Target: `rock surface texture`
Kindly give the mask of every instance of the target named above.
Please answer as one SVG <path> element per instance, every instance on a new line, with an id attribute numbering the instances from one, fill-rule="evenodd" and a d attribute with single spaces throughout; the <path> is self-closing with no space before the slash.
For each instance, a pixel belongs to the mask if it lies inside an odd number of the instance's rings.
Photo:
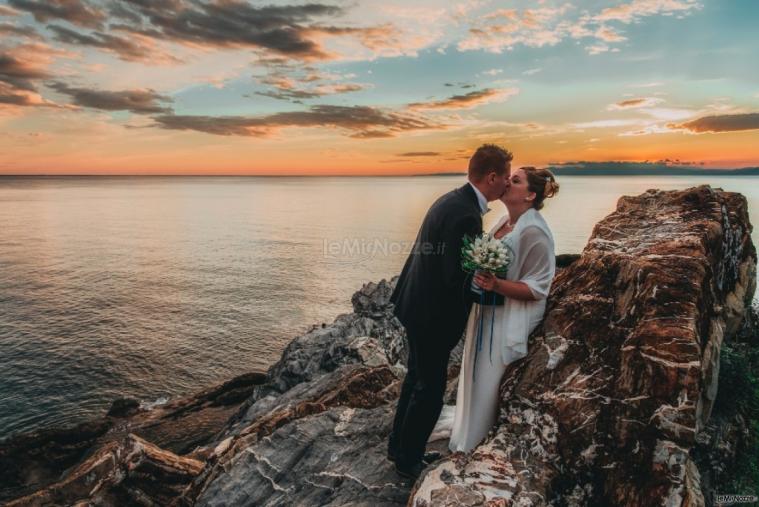
<path id="1" fill-rule="evenodd" d="M 139 403 L 124 399 L 116 400 L 104 419 L 84 423 L 72 428 L 43 430 L 21 435 L 0 443 L 0 505 L 14 498 L 23 497 L 14 505 L 72 505 L 82 498 L 88 498 L 89 490 L 83 486 L 93 487 L 97 482 L 100 492 L 121 475 L 119 467 L 130 466 L 127 462 L 116 463 L 126 456 L 140 456 L 141 462 L 163 452 L 177 456 L 183 454 L 190 458 L 198 446 L 209 443 L 250 395 L 256 385 L 266 381 L 266 375 L 261 372 L 242 375 L 222 384 L 148 410 L 139 407 Z M 141 477 L 155 482 L 161 471 L 151 478 L 151 467 Z M 119 502 L 108 503 L 99 492 L 100 505 L 125 505 Z"/>
<path id="2" fill-rule="evenodd" d="M 739 329 L 756 287 L 756 251 L 751 241 L 746 199 L 741 195 L 701 186 L 683 191 L 652 191 L 619 200 L 616 211 L 597 224 L 581 257 L 556 277 L 543 323 L 531 336 L 528 356 L 509 365 L 502 379 L 500 417 L 486 441 L 468 455 L 457 453 L 434 465 L 418 483 L 410 501 L 413 506 L 556 505 L 696 506 L 705 504 L 700 482 L 701 475 L 691 455 L 697 436 L 704 430 L 717 394 L 720 350 L 723 339 Z"/>
<path id="3" fill-rule="evenodd" d="M 699 469 L 689 453 L 707 423 L 718 389 L 720 343 L 739 327 L 754 291 L 756 259 L 744 197 L 703 186 L 679 192 L 652 192 L 620 199 L 617 210 L 597 225 L 582 256 L 562 256 L 544 322 L 531 336 L 528 356 L 508 366 L 502 381 L 500 418 L 487 440 L 469 454 L 455 453 L 430 466 L 415 485 L 400 480 L 386 456 L 387 440 L 406 360 L 404 333 L 388 302 L 395 280 L 367 284 L 352 297 L 354 312 L 338 316 L 333 323 L 316 326 L 292 341 L 266 375 L 245 376 L 194 396 L 146 411 L 130 400 L 119 400 L 104 419 L 70 430 L 21 436 L 0 444 L 0 489 L 0 502 L 16 498 L 9 505 L 357 506 L 704 505 Z M 446 402 L 454 403 L 461 345 L 452 354 Z M 446 440 L 431 445 L 448 455 Z"/>

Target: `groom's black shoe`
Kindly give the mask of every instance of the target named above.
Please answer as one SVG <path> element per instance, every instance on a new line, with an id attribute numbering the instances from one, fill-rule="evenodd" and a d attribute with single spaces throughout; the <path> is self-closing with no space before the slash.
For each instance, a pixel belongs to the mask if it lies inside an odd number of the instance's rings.
<path id="1" fill-rule="evenodd" d="M 418 462 L 412 465 L 399 464 L 397 461 L 395 464 L 395 469 L 396 473 L 402 477 L 415 481 L 421 474 L 425 467 L 425 464 L 422 462 Z"/>
<path id="2" fill-rule="evenodd" d="M 423 463 L 428 465 L 442 458 L 442 454 L 440 452 L 434 451 L 430 451 L 425 453 L 422 459 Z"/>
<path id="3" fill-rule="evenodd" d="M 435 451 L 431 451 L 425 453 L 422 459 L 423 465 L 428 465 L 438 460 L 442 457 L 442 453 Z M 397 454 L 391 450 L 388 450 L 387 457 L 391 462 L 396 462 L 397 458 Z"/>

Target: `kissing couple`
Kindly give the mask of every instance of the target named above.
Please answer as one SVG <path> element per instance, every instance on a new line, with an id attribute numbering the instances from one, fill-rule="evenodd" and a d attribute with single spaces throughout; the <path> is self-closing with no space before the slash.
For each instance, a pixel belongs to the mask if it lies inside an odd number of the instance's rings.
<path id="1" fill-rule="evenodd" d="M 388 458 L 394 462 L 397 474 L 415 480 L 427 465 L 440 457 L 440 453 L 424 452 L 432 431 L 441 429 L 440 418 L 446 388 L 449 356 L 464 334 L 465 341 L 449 444 L 449 450 L 467 452 L 482 442 L 496 421 L 500 381 L 507 364 L 527 355 L 527 337 L 542 319 L 555 270 L 555 256 L 552 232 L 540 212 L 545 200 L 558 192 L 559 185 L 550 171 L 527 166 L 511 171 L 512 153 L 498 146 L 487 143 L 477 149 L 468 162 L 468 183 L 439 197 L 426 212 L 410 255 L 406 261 L 391 297 L 395 314 L 405 328 L 408 348 L 408 363 L 388 443 Z M 504 277 L 486 271 L 476 271 L 472 278 L 461 266 L 461 252 L 465 237 L 474 237 L 483 233 L 483 215 L 489 211 L 487 203 L 499 199 L 508 211 L 490 230 L 490 236 L 504 243 L 512 251 L 512 258 Z M 502 295 L 503 304 L 483 305 L 471 289 Z M 489 345 L 482 347 L 480 338 L 489 335 Z"/>

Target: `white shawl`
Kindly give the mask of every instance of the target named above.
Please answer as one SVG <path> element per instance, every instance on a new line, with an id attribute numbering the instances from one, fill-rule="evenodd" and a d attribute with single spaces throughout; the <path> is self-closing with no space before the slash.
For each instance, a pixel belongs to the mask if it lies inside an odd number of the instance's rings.
<path id="1" fill-rule="evenodd" d="M 497 311 L 495 316 L 494 331 L 502 334 L 502 360 L 507 364 L 526 355 L 528 336 L 542 320 L 546 305 L 546 301 L 555 273 L 555 262 L 554 241 L 550 228 L 538 210 L 530 208 L 519 217 L 512 231 L 502 238 L 514 252 L 514 258 L 506 274 L 506 279 L 525 283 L 537 300 L 531 301 L 520 300 L 506 297 L 502 311 Z M 510 217 L 506 213 L 490 231 L 492 236 Z"/>

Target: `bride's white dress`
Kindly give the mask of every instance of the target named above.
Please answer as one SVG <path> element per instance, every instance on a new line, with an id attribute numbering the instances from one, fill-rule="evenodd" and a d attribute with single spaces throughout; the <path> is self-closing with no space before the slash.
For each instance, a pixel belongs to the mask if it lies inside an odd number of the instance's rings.
<path id="1" fill-rule="evenodd" d="M 506 279 L 526 283 L 537 300 L 533 301 L 522 301 L 506 297 L 503 306 L 484 306 L 474 303 L 466 326 L 465 341 L 455 406 L 445 405 L 429 441 L 450 437 L 449 448 L 453 451 L 468 451 L 477 446 L 487 435 L 497 418 L 500 380 L 507 365 L 527 354 L 527 337 L 542 319 L 555 270 L 554 242 L 550 229 L 538 210 L 531 208 L 520 216 L 512 231 L 500 239 L 514 251 L 514 259 L 507 272 Z M 481 347 L 477 354 L 475 367 L 475 351 L 477 347 L 477 334 L 481 313 L 485 313 L 482 320 Z M 509 217 L 505 215 L 491 230 L 491 234 L 498 230 Z M 491 321 L 492 325 L 492 349 L 491 344 Z"/>

